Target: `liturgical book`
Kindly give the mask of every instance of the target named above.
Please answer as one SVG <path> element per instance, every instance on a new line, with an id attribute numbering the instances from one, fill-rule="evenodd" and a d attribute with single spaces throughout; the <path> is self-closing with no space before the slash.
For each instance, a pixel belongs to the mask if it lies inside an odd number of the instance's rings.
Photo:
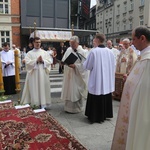
<path id="1" fill-rule="evenodd" d="M 70 53 L 70 55 L 66 58 L 64 62 L 61 63 L 68 65 L 76 63 L 74 62 L 79 58 L 77 56 L 72 53 Z"/>

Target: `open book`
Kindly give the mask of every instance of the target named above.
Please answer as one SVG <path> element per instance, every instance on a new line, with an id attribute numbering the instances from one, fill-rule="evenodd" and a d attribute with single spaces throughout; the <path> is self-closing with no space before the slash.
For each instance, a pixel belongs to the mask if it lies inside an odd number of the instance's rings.
<path id="1" fill-rule="evenodd" d="M 70 53 L 70 55 L 66 58 L 64 62 L 61 63 L 68 65 L 76 63 L 74 62 L 79 58 L 77 56 L 72 53 Z"/>

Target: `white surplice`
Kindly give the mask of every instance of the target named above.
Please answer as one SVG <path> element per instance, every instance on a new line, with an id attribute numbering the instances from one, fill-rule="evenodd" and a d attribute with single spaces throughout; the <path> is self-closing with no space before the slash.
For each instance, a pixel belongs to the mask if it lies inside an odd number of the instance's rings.
<path id="1" fill-rule="evenodd" d="M 150 148 L 150 116 L 149 118 L 150 110 L 150 81 L 149 77 L 150 71 L 150 46 L 142 51 L 141 52 L 141 59 L 137 61 L 137 62 L 132 70 L 129 75 L 125 83 L 120 106 L 114 136 L 112 146 L 112 150 L 143 150 L 149 150 Z"/>
<path id="2" fill-rule="evenodd" d="M 63 84 L 61 96 L 61 99 L 65 100 L 65 111 L 71 112 L 72 113 L 76 113 L 82 111 L 82 100 L 87 98 L 87 84 L 88 72 L 83 69 L 82 60 L 79 59 L 79 57 L 75 63 L 75 69 L 73 69 L 69 67 L 66 65 L 64 67 L 64 73 Z M 69 55 L 70 53 L 74 53 L 78 58 L 78 56 L 73 50 L 70 46 L 65 53 L 62 59 L 62 61 L 66 61 L 65 60 Z M 85 53 L 81 46 L 78 46 L 77 51 L 79 53 L 85 57 Z"/>
<path id="3" fill-rule="evenodd" d="M 97 47 L 92 49 L 83 65 L 85 69 L 90 70 L 90 74 L 89 78 L 88 87 L 89 93 L 95 95 L 104 95 L 110 93 L 111 93 L 114 91 L 115 79 L 115 58 L 113 54 L 109 49 L 105 47 L 106 48 L 104 48 Z M 101 79 L 99 81 L 95 80 L 97 79 Z M 109 58 L 109 62 L 108 60 Z"/>
<path id="4" fill-rule="evenodd" d="M 14 56 L 14 52 L 10 50 L 7 52 L 3 50 L 1 53 L 2 68 L 3 74 L 4 77 L 13 76 L 15 75 L 15 71 Z M 11 63 L 10 65 L 5 68 L 5 66 L 8 62 Z"/>
<path id="5" fill-rule="evenodd" d="M 50 66 L 52 62 L 50 60 L 50 55 L 45 51 L 41 49 L 34 49 L 30 51 L 29 51 L 26 56 L 25 59 L 27 74 L 23 92 L 21 103 L 31 103 L 31 105 L 35 105 L 37 106 L 41 105 L 41 107 L 48 107 L 51 105 L 50 88 L 49 74 L 50 72 Z M 39 64 L 36 63 L 37 59 L 40 56 L 42 56 L 44 63 Z"/>

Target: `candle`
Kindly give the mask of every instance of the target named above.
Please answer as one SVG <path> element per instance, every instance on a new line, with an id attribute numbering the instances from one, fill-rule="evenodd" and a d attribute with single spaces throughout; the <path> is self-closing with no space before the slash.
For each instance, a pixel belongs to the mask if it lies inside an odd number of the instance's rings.
<path id="1" fill-rule="evenodd" d="M 20 71 L 19 66 L 19 51 L 17 50 L 14 51 L 15 57 L 15 77 L 16 87 L 16 91 L 19 92 L 21 91 L 20 86 L 20 80 L 19 69 Z"/>
<path id="2" fill-rule="evenodd" d="M 0 90 L 3 91 L 4 90 L 3 81 L 2 68 L 1 55 L 0 56 Z"/>

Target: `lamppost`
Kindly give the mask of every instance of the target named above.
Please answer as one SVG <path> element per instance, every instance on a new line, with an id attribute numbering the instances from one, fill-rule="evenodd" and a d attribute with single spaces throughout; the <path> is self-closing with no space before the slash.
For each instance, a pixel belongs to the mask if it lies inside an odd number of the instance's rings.
<path id="1" fill-rule="evenodd" d="M 107 34 L 106 39 L 108 40 L 109 27 L 111 26 L 111 22 L 107 20 L 106 19 L 105 25 L 107 32 L 106 36 Z"/>

